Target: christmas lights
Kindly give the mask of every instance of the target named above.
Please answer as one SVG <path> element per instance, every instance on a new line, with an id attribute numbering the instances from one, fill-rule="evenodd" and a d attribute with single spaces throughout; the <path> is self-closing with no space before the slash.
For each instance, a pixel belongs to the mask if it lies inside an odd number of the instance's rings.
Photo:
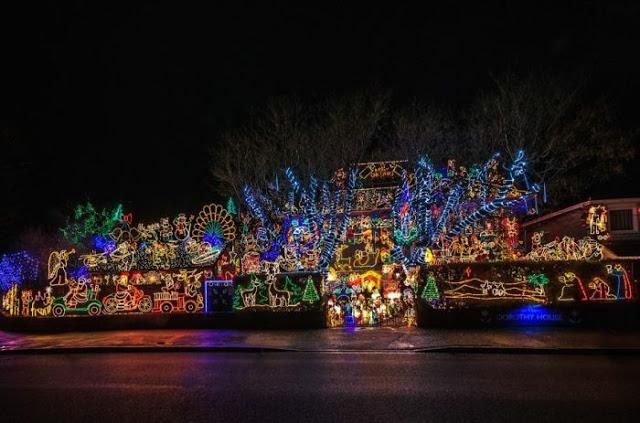
<path id="1" fill-rule="evenodd" d="M 235 223 L 231 215 L 220 205 L 211 204 L 203 206 L 192 226 L 193 216 L 188 217 L 182 212 L 173 219 L 173 226 L 168 218 L 162 218 L 160 223 L 149 225 L 138 224 L 137 228 L 131 228 L 128 222 L 121 221 L 111 234 L 115 241 L 113 245 L 102 252 L 95 251 L 79 256 L 83 263 L 91 271 L 113 272 L 137 269 L 142 270 L 164 270 L 194 266 L 205 266 L 212 265 L 227 245 L 235 239 L 236 233 Z"/>
<path id="2" fill-rule="evenodd" d="M 545 244 L 541 243 L 544 235 L 543 232 L 536 232 L 532 237 L 532 243 L 531 250 L 524 259 L 536 261 L 571 260 L 594 261 L 599 261 L 603 259 L 603 246 L 593 239 L 588 237 L 583 238 L 577 241 L 574 238 L 566 236 L 561 239 L 557 239 Z"/>
<path id="3" fill-rule="evenodd" d="M 49 256 L 47 269 L 48 269 L 47 276 L 50 286 L 68 285 L 67 273 L 66 269 L 68 264 L 69 256 L 75 253 L 75 248 L 70 250 L 60 250 L 51 252 Z"/>
<path id="4" fill-rule="evenodd" d="M 433 279 L 429 277 L 423 282 L 421 299 L 435 308 L 445 305 L 452 307 L 470 302 L 510 303 L 514 302 L 554 304 L 563 304 L 574 302 L 628 301 L 637 298 L 627 269 L 622 262 L 598 262 L 558 260 L 533 263 L 527 263 L 516 261 L 493 264 L 489 266 L 482 264 L 475 265 L 473 271 L 469 265 L 465 268 L 459 265 L 439 265 L 429 268 Z M 437 299 L 432 298 L 433 281 L 441 296 Z"/>
<path id="5" fill-rule="evenodd" d="M 432 274 L 427 276 L 421 297 L 422 299 L 428 302 L 439 300 L 440 296 L 436 281 Z"/>
<path id="6" fill-rule="evenodd" d="M 321 277 L 317 273 L 304 275 L 299 273 L 280 274 L 276 263 L 265 264 L 263 268 L 267 273 L 250 275 L 250 277 L 237 279 L 234 295 L 233 307 L 236 311 L 283 310 L 301 310 L 318 307 L 320 300 L 319 288 L 323 282 Z"/>
<path id="7" fill-rule="evenodd" d="M 600 241 L 605 241 L 609 239 L 610 235 L 608 232 L 608 211 L 606 206 L 602 205 L 591 205 L 588 210 L 586 219 L 586 223 L 589 228 L 589 235 Z"/>
<path id="8" fill-rule="evenodd" d="M 19 287 L 17 283 L 13 283 L 8 289 L 2 296 L 2 311 L 10 316 L 19 316 L 21 311 L 20 308 L 20 300 Z"/>
<path id="9" fill-rule="evenodd" d="M 605 206 L 592 206 L 585 215 L 590 237 L 578 240 L 566 236 L 543 244 L 543 234 L 534 234 L 531 250 L 527 255 L 519 238 L 518 213 L 535 201 L 538 186 L 528 184 L 524 152 L 518 152 L 511 164 L 502 167 L 497 154 L 484 163 L 465 167 L 452 160 L 438 170 L 427 157 L 419 157 L 412 171 L 402 162 L 359 163 L 350 169 L 339 169 L 331 180 L 321 181 L 308 174 L 299 179 L 291 167 L 284 170 L 284 184 L 277 179 L 264 191 L 244 185 L 243 193 L 248 212 L 240 212 L 230 197 L 225 206 L 206 204 L 196 216 L 183 213 L 146 225 L 133 222 L 132 214 L 122 214 L 122 206 L 97 212 L 90 203 L 77 207 L 62 233 L 75 244 L 73 249 L 51 252 L 48 264 L 49 291 L 20 290 L 19 283 L 32 277 L 20 274 L 10 260 L 0 259 L 0 287 L 14 293 L 3 299 L 4 310 L 25 316 L 85 314 L 197 312 L 204 309 L 202 289 L 205 278 L 236 279 L 232 304 L 236 312 L 318 310 L 323 298 L 330 302 L 330 324 L 379 324 L 392 316 L 411 325 L 415 321 L 414 299 L 436 308 L 453 307 L 475 302 L 516 302 L 529 304 L 635 300 L 634 282 L 623 263 L 603 262 L 603 247 L 596 241 L 607 236 L 607 215 Z M 427 277 L 418 278 L 422 267 Z M 69 259 L 78 250 L 78 260 Z"/>
<path id="10" fill-rule="evenodd" d="M 245 185 L 243 189 L 244 197 L 245 201 L 251 210 L 254 216 L 256 216 L 261 222 L 264 226 L 268 223 L 268 219 L 266 215 L 258 203 L 251 189 L 248 185 Z"/>
<path id="11" fill-rule="evenodd" d="M 0 257 L 0 291 L 5 291 L 10 289 L 13 284 L 21 285 L 26 281 L 32 281 L 37 278 L 38 268 L 38 261 L 26 252 L 23 251 L 9 254 L 5 254 Z"/>
<path id="12" fill-rule="evenodd" d="M 236 227 L 231 214 L 220 205 L 214 204 L 208 204 L 200 211 L 196 219 L 193 231 L 193 238 L 201 242 L 207 235 L 211 236 L 215 236 L 227 242 L 233 241 L 236 236 Z"/>
<path id="13" fill-rule="evenodd" d="M 557 298 L 557 301 L 565 302 L 568 301 L 575 301 L 574 295 L 570 294 L 577 284 L 580 294 L 580 299 L 584 301 L 588 298 L 584 284 L 580 278 L 573 272 L 567 271 L 558 276 L 558 280 L 562 285 L 560 294 Z"/>
<path id="14" fill-rule="evenodd" d="M 493 281 L 474 278 L 458 281 L 448 282 L 449 289 L 444 291 L 444 296 L 449 299 L 471 299 L 481 301 L 510 300 L 526 302 L 545 303 L 546 299 L 544 293 L 537 289 L 531 289 L 526 281 L 512 282 Z"/>
<path id="15" fill-rule="evenodd" d="M 445 177 L 436 173 L 428 157 L 421 157 L 417 162 L 414 174 L 414 187 L 410 186 L 408 173 L 404 171 L 392 210 L 394 221 L 394 236 L 395 244 L 392 248 L 392 257 L 405 267 L 410 264 L 425 264 L 425 251 L 438 252 L 438 257 L 445 261 L 449 256 L 456 260 L 473 260 L 480 256 L 493 256 L 502 249 L 502 239 L 498 244 L 482 237 L 482 227 L 520 204 L 525 204 L 538 190 L 538 185 L 529 185 L 525 172 L 526 164 L 524 153 L 519 151 L 503 177 L 498 172 L 498 155 L 494 156 L 481 167 L 473 166 L 469 172 L 463 167 L 456 169 L 455 161 L 449 160 Z M 511 225 L 508 229 L 509 249 L 516 246 L 517 228 Z M 525 189 L 516 189 L 516 182 L 522 180 Z M 512 216 L 505 216 L 507 224 L 513 223 Z"/>
<path id="16" fill-rule="evenodd" d="M 314 270 L 327 271 L 340 240 L 344 238 L 351 211 L 357 175 L 355 169 L 350 172 L 345 192 L 340 191 L 342 178 L 336 177 L 333 184 L 336 188 L 332 194 L 328 182 L 321 183 L 314 176 L 310 177 L 308 186 L 304 186 L 290 167 L 284 171 L 290 190 L 283 196 L 278 185 L 276 191 L 270 191 L 268 195 L 262 194 L 248 186 L 244 186 L 245 201 L 252 215 L 257 221 L 256 226 L 250 223 L 245 227 L 252 232 L 241 239 L 241 249 L 245 251 L 243 258 L 243 272 L 255 271 L 258 266 L 252 253 L 253 248 L 248 241 L 256 240 L 256 251 L 260 252 L 259 260 L 279 262 L 285 271 Z M 319 197 L 319 188 L 322 192 Z"/>
<path id="17" fill-rule="evenodd" d="M 88 238 L 96 234 L 106 236 L 122 218 L 122 205 L 118 205 L 111 210 L 107 209 L 98 212 L 89 201 L 84 205 L 79 205 L 75 207 L 72 219 L 67 219 L 67 225 L 61 231 L 66 240 L 74 244 L 78 244 L 82 243 Z"/>

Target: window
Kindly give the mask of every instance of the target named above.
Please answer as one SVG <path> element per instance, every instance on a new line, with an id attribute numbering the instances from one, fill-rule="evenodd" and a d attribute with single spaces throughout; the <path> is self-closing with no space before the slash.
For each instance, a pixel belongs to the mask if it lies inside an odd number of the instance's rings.
<path id="1" fill-rule="evenodd" d="M 620 210 L 609 210 L 610 224 L 611 231 L 633 230 L 633 213 L 632 209 L 624 209 Z"/>

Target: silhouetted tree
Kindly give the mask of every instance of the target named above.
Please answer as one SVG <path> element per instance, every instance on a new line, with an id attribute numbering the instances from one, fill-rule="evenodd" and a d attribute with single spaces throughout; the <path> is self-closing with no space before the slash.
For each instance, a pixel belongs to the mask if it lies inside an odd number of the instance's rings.
<path id="1" fill-rule="evenodd" d="M 0 120 L 0 196 L 3 204 L 0 216 L 0 245 L 13 237 L 23 211 L 24 203 L 21 199 L 25 194 L 24 189 L 23 179 L 28 171 L 30 171 L 33 164 L 29 156 L 28 147 L 15 128 L 6 122 Z"/>
<path id="2" fill-rule="evenodd" d="M 530 76 L 524 79 L 509 75 L 495 79 L 495 89 L 481 96 L 466 115 L 466 156 L 471 160 L 477 160 L 490 151 L 504 151 L 512 157 L 520 150 L 526 151 L 533 179 L 546 185 L 549 201 L 554 204 L 587 197 L 593 182 L 606 180 L 611 176 L 622 172 L 625 164 L 634 156 L 634 150 L 629 135 L 622 132 L 614 121 L 611 105 L 603 98 L 589 99 L 585 89 L 587 80 L 579 78 L 569 79 L 547 76 Z"/>
<path id="3" fill-rule="evenodd" d="M 388 106 L 388 95 L 375 91 L 364 91 L 353 95 L 331 98 L 309 105 L 293 97 L 269 102 L 261 114 L 241 128 L 224 133 L 211 150 L 212 160 L 211 170 L 221 194 L 232 195 L 242 199 L 242 190 L 245 183 L 262 190 L 275 182 L 276 174 L 289 167 L 297 170 L 303 183 L 308 183 L 311 174 L 321 179 L 328 179 L 336 169 L 366 159 L 366 154 L 371 148 Z"/>
<path id="4" fill-rule="evenodd" d="M 615 121 L 611 104 L 601 98 L 592 99 L 587 94 L 585 79 L 569 79 L 539 75 L 523 78 L 508 75 L 495 79 L 494 87 L 480 96 L 469 108 L 456 114 L 448 112 L 434 104 L 423 105 L 418 102 L 392 107 L 389 94 L 376 89 L 327 99 L 310 104 L 291 98 L 269 102 L 261 114 L 241 128 L 224 133 L 213 148 L 211 170 L 220 192 L 242 198 L 242 188 L 246 183 L 261 190 L 273 185 L 277 173 L 288 167 L 295 169 L 303 183 L 308 183 L 311 174 L 322 180 L 329 179 L 335 170 L 368 160 L 415 160 L 422 154 L 426 154 L 436 162 L 446 162 L 446 158 L 454 158 L 464 163 L 481 163 L 494 152 L 502 152 L 507 160 L 513 160 L 518 151 L 524 150 L 527 154 L 532 181 L 543 183 L 551 205 L 588 197 L 593 184 L 623 171 L 625 165 L 634 155 L 635 151 L 629 135 L 620 130 Z"/>

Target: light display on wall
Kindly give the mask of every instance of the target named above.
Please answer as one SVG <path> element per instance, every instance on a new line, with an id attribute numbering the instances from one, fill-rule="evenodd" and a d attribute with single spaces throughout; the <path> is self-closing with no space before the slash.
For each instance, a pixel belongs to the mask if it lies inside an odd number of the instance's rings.
<path id="1" fill-rule="evenodd" d="M 91 283 L 91 281 L 83 278 L 76 280 L 72 278 L 68 280 L 68 290 L 66 294 L 53 300 L 51 311 L 52 315 L 56 317 L 61 317 L 67 314 L 87 314 L 91 316 L 98 316 L 102 311 L 103 304 L 96 298 L 100 290 L 98 286 Z"/>
<path id="2" fill-rule="evenodd" d="M 79 256 L 90 272 L 112 272 L 137 270 L 165 270 L 177 268 L 208 266 L 214 264 L 221 252 L 236 238 L 236 228 L 232 216 L 220 205 L 210 204 L 204 206 L 195 219 L 183 213 L 178 214 L 173 220 L 162 218 L 159 223 L 149 225 L 139 224 L 133 228 L 130 221 L 120 221 L 110 234 L 115 243 L 112 247 L 101 251 L 95 251 Z"/>
<path id="3" fill-rule="evenodd" d="M 561 239 L 556 239 L 547 243 L 542 242 L 544 236 L 544 232 L 535 232 L 532 237 L 532 243 L 530 252 L 524 258 L 528 260 L 539 261 L 569 260 L 584 261 L 598 261 L 604 259 L 603 250 L 603 246 L 593 239 L 588 237 L 583 238 L 577 241 L 573 238 L 566 236 Z"/>
<path id="4" fill-rule="evenodd" d="M 178 269 L 142 272 L 138 271 L 113 274 L 93 274 L 89 277 L 68 278 L 64 294 L 59 296 L 51 295 L 55 286 L 49 287 L 42 299 L 52 315 L 58 317 L 69 315 L 87 315 L 133 313 L 164 313 L 181 312 L 194 313 L 203 309 L 204 304 L 201 286 L 203 278 L 213 276 L 213 268 L 202 269 Z M 48 311 L 41 306 L 32 311 L 32 315 L 46 315 Z"/>
<path id="5" fill-rule="evenodd" d="M 466 280 L 447 282 L 451 288 L 444 291 L 444 296 L 449 299 L 470 299 L 483 301 L 504 300 L 513 300 L 526 302 L 543 303 L 546 301 L 545 293 L 543 287 L 529 285 L 528 281 L 505 282 L 498 280 L 487 280 L 475 278 L 465 279 Z"/>
<path id="6" fill-rule="evenodd" d="M 232 280 L 237 273 L 235 246 L 236 225 L 230 213 L 222 206 L 211 204 L 204 206 L 197 216 L 180 213 L 174 218 L 161 218 L 159 222 L 147 225 L 140 223 L 134 226 L 132 213 L 123 214 L 121 206 L 109 211 L 96 212 L 92 205 L 76 207 L 73 223 L 65 228 L 66 235 L 75 237 L 78 242 L 73 248 L 53 251 L 49 255 L 46 275 L 49 286 L 42 290 L 26 289 L 11 299 L 2 302 L 21 304 L 15 313 L 25 316 L 50 316 L 85 315 L 94 316 L 99 314 L 197 312 L 204 309 L 203 280 L 215 276 Z M 16 257 L 12 256 L 0 263 L 14 263 Z M 18 283 L 17 273 L 13 270 L 11 278 Z M 33 272 L 37 271 L 37 262 L 32 261 Z M 225 259 L 218 263 L 217 259 L 222 252 Z M 26 276 L 27 267 L 22 266 L 22 276 Z M 91 243 L 83 242 L 90 239 Z"/>
<path id="7" fill-rule="evenodd" d="M 269 273 L 261 275 L 255 274 L 239 278 L 236 283 L 233 308 L 237 311 L 299 311 L 311 308 L 319 309 L 320 301 L 320 294 L 323 281 L 321 275 L 316 273 L 311 274 L 289 273 Z"/>
<path id="8" fill-rule="evenodd" d="M 569 272 L 564 272 L 558 276 L 558 281 L 562 284 L 560 294 L 557 298 L 557 300 L 562 302 L 569 301 L 571 302 L 576 300 L 575 295 L 576 288 L 580 295 L 579 299 L 583 301 L 588 299 L 586 288 L 582 281 L 575 273 L 568 271 Z"/>
<path id="9" fill-rule="evenodd" d="M 374 180 L 379 182 L 380 181 L 394 181 L 402 175 L 406 161 L 383 161 L 381 162 L 371 162 L 358 164 L 356 168 L 357 170 L 359 179 L 366 181 Z"/>
<path id="10" fill-rule="evenodd" d="M 231 214 L 224 208 L 220 205 L 214 204 L 204 205 L 204 207 L 199 213 L 195 223 L 193 234 L 194 239 L 198 241 L 205 241 L 214 245 L 234 240 L 236 236 L 236 227 Z"/>
<path id="11" fill-rule="evenodd" d="M 611 282 L 611 284 L 614 289 L 616 299 L 632 299 L 634 296 L 634 292 L 632 282 L 629 274 L 622 264 L 618 263 L 614 264 L 610 264 L 606 265 L 607 273 Z"/>
<path id="12" fill-rule="evenodd" d="M 338 245 L 332 266 L 336 271 L 345 273 L 362 272 L 371 269 L 378 269 L 384 264 L 392 262 L 389 252 L 393 245 L 391 236 L 392 228 L 392 220 L 384 217 L 372 217 L 364 214 L 358 217 L 350 219 L 344 242 Z"/>
<path id="13" fill-rule="evenodd" d="M 474 265 L 473 270 L 457 265 L 440 265 L 429 268 L 434 279 L 428 278 L 422 284 L 422 299 L 429 305 L 435 300 L 431 294 L 434 281 L 441 294 L 437 305 L 446 304 L 452 306 L 474 302 L 548 304 L 555 304 L 626 301 L 636 300 L 636 293 L 626 265 L 621 262 L 581 262 L 560 260 L 535 263 L 509 262 Z"/>
<path id="14" fill-rule="evenodd" d="M 387 210 L 391 208 L 393 204 L 395 196 L 395 187 L 383 187 L 379 188 L 375 187 L 373 188 L 365 188 L 357 190 L 354 197 L 353 211 L 357 212 L 360 211 L 364 211 L 369 212 L 379 210 Z"/>

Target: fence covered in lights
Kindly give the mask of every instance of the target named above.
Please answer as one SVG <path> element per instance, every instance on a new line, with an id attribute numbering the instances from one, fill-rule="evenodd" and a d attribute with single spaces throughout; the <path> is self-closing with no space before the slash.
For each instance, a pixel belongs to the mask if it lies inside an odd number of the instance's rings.
<path id="1" fill-rule="evenodd" d="M 520 151 L 510 163 L 502 163 L 498 154 L 479 166 L 463 167 L 452 160 L 438 168 L 423 156 L 413 165 L 400 161 L 365 163 L 337 171 L 329 181 L 306 175 L 303 181 L 289 168 L 264 190 L 245 185 L 242 208 L 230 198 L 226 206 L 208 204 L 193 216 L 184 213 L 149 224 L 134 222 L 133 214 L 124 212 L 121 207 L 99 211 L 89 204 L 78 206 L 62 232 L 71 246 L 50 253 L 47 265 L 46 286 L 31 284 L 36 278 L 37 263 L 27 252 L 4 256 L 0 262 L 3 313 L 10 316 L 51 317 L 157 313 L 201 313 L 326 312 L 328 325 L 361 324 L 415 324 L 416 301 L 436 310 L 480 304 L 558 304 L 598 302 L 614 303 L 636 300 L 637 290 L 629 262 L 604 260 L 603 248 L 594 236 L 545 240 L 542 233 L 535 234 L 528 252 L 518 230 L 522 217 L 537 213 L 538 186 L 527 181 L 525 155 Z"/>

